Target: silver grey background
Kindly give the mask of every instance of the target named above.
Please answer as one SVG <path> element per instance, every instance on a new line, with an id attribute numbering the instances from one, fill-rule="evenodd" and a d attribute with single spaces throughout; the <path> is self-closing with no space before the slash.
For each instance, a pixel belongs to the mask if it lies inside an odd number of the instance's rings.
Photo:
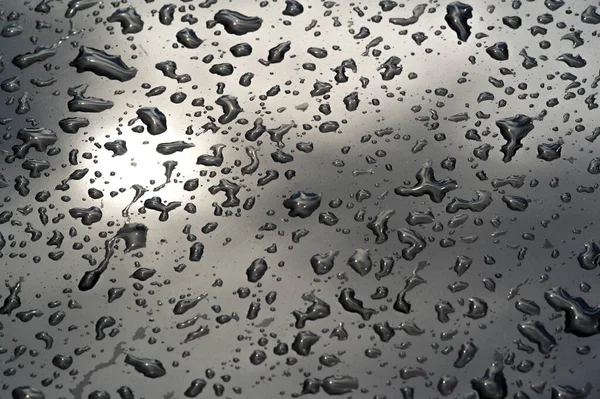
<path id="1" fill-rule="evenodd" d="M 336 28 L 321 2 L 304 0 L 305 12 L 296 18 L 283 16 L 284 1 L 271 1 L 263 8 L 253 1 L 219 1 L 209 8 L 192 11 L 199 22 L 190 27 L 206 42 L 198 49 L 173 48 L 176 32 L 186 26 L 177 11 L 172 26 L 161 26 L 155 13 L 164 3 L 127 2 L 143 16 L 145 29 L 130 40 L 105 19 L 116 9 L 108 2 L 81 12 L 71 19 L 74 34 L 63 16 L 67 2 L 52 2 L 49 16 L 32 12 L 35 4 L 8 0 L 1 5 L 4 19 L 11 10 L 21 13 L 22 36 L 0 40 L 6 68 L 1 78 L 19 75 L 24 88 L 33 96 L 31 113 L 15 116 L 14 105 L 1 107 L 0 116 L 14 119 L 1 129 L 12 134 L 29 125 L 27 117 L 57 132 L 62 153 L 54 158 L 30 151 L 30 156 L 50 159 L 52 171 L 47 178 L 31 179 L 31 195 L 24 198 L 6 187 L 3 208 L 12 210 L 23 226 L 2 225 L 3 235 L 14 234 L 16 242 L 29 239 L 23 228 L 28 220 L 44 233 L 44 238 L 21 249 L 4 248 L 0 276 L 11 284 L 23 275 L 22 310 L 41 308 L 45 315 L 24 324 L 14 317 L 2 316 L 1 361 L 8 360 L 17 344 L 40 351 L 36 358 L 27 354 L 5 367 L 18 367 L 16 376 L 2 378 L 5 398 L 16 385 L 40 386 L 40 381 L 58 371 L 50 362 L 55 353 L 72 354 L 74 348 L 90 345 L 91 351 L 73 358 L 77 376 L 64 371 L 44 391 L 47 397 L 86 397 L 92 390 L 105 389 L 115 398 L 118 386 L 129 385 L 137 397 L 181 397 L 192 379 L 201 378 L 208 367 L 218 374 L 200 397 L 213 397 L 211 383 L 231 374 L 224 397 L 287 397 L 300 391 L 304 378 L 348 374 L 358 377 L 362 391 L 346 396 L 398 398 L 400 386 L 414 386 L 417 398 L 439 397 L 435 386 L 442 375 L 455 375 L 461 380 L 452 398 L 470 393 L 470 379 L 481 377 L 496 353 L 516 352 L 516 362 L 529 358 L 537 364 L 527 375 L 505 367 L 511 397 L 518 381 L 532 398 L 529 384 L 548 381 L 543 397 L 550 397 L 550 385 L 595 386 L 591 397 L 598 395 L 597 337 L 579 338 L 559 331 L 564 324 L 543 299 L 543 291 L 558 285 L 596 305 L 596 272 L 580 269 L 575 258 L 589 239 L 596 238 L 596 194 L 576 193 L 578 185 L 597 185 L 597 178 L 585 171 L 598 145 L 583 140 L 595 128 L 595 110 L 589 112 L 581 96 L 569 101 L 562 99 L 567 82 L 557 78 L 547 82 L 545 74 L 572 71 L 590 94 L 590 83 L 598 72 L 595 26 L 581 24 L 579 15 L 591 2 L 576 0 L 558 10 L 545 38 L 528 33 L 538 14 L 549 12 L 540 1 L 525 1 L 517 12 L 509 2 L 473 2 L 472 35 L 467 43 L 458 44 L 455 33 L 443 28 L 446 2 L 432 2 L 417 24 L 402 28 L 387 23 L 388 17 L 408 17 L 416 1 L 384 14 L 375 1 L 336 4 L 330 11 L 343 25 Z M 452 197 L 473 198 L 475 189 L 492 190 L 491 179 L 525 173 L 526 186 L 505 191 L 532 200 L 525 213 L 509 212 L 497 190 L 491 206 L 454 231 L 432 232 L 430 224 L 416 230 L 435 239 L 413 262 L 397 259 L 394 274 L 378 282 L 372 273 L 362 278 L 344 264 L 356 248 L 370 248 L 373 261 L 402 251 L 394 230 L 406 226 L 407 211 L 429 209 L 446 225 L 445 205 Z M 119 250 L 95 289 L 80 293 L 76 284 L 89 265 L 81 256 L 96 245 L 98 262 L 105 251 L 100 231 L 115 232 L 125 221 L 120 212 L 133 199 L 132 183 L 151 188 L 164 181 L 162 162 L 173 159 L 178 162 L 173 182 L 133 205 L 130 220 L 148 225 L 148 244 L 138 259 Z M 275 164 L 268 155 L 277 148 L 266 135 L 261 138 L 259 173 L 242 177 L 237 167 L 231 175 L 200 179 L 201 187 L 193 193 L 184 192 L 182 183 L 203 169 L 194 162 L 214 144 L 225 143 L 225 166 L 238 159 L 247 164 L 243 134 L 260 115 L 269 129 L 292 121 L 298 125 L 285 138 L 285 149 L 296 158 L 290 165 Z M 300 295 L 311 290 L 332 306 L 332 316 L 306 325 L 321 337 L 312 354 L 291 367 L 271 352 L 278 339 L 290 345 L 296 332 L 291 311 L 308 307 Z M 517 351 L 513 340 L 523 339 L 515 326 L 523 318 L 506 295 L 520 283 L 520 297 L 534 300 L 543 308 L 539 318 L 559 342 L 549 357 Z M 122 84 L 88 73 L 78 74 L 67 64 L 75 58 L 80 44 L 104 50 L 140 70 L 136 78 Z M 60 131 L 57 121 L 67 116 L 68 87 L 89 83 L 88 95 L 115 101 L 113 110 L 89 116 L 90 126 L 71 136 Z M 561 100 L 535 127 L 511 163 L 503 163 L 496 120 L 517 114 L 538 115 L 552 96 Z M 439 205 L 425 197 L 406 198 L 395 195 L 393 189 L 410 181 L 427 158 L 432 160 L 438 178 L 451 176 L 461 185 Z M 225 82 L 225 93 L 237 96 L 250 125 L 230 124 L 217 131 L 185 136 L 188 124 L 198 133 L 209 116 L 218 117 L 216 83 Z M 237 216 L 213 217 L 211 203 L 224 201 L 224 194 L 210 195 L 206 188 L 234 175 L 243 186 L 239 198 L 257 197 L 256 207 Z M 205 22 L 224 7 L 265 19 L 260 31 L 236 38 L 219 27 L 207 30 Z M 159 136 L 133 133 L 126 123 L 140 106 L 157 106 L 167 115 L 169 131 Z M 336 133 L 320 134 L 314 119 L 320 100 L 309 95 L 315 79 L 334 84 L 329 101 L 334 112 L 321 120 L 347 120 Z M 39 36 L 39 44 L 61 43 L 49 72 L 39 63 L 21 72 L 9 62 L 15 55 L 33 50 L 30 35 Z M 299 189 L 323 194 L 322 206 L 308 219 L 289 218 L 281 202 Z M 353 215 L 363 206 L 369 218 L 381 210 L 394 209 L 389 241 L 377 246 L 365 223 L 354 222 Z M 42 227 L 35 211 L 25 218 L 14 209 L 35 202 L 33 195 L 44 188 L 52 191 L 50 218 L 61 212 L 68 216 L 60 224 Z M 179 208 L 162 224 L 156 212 L 138 213 L 144 199 L 155 194 L 167 201 L 193 202 L 199 209 L 194 216 Z M 342 287 L 353 287 L 367 307 L 389 306 L 367 322 L 343 310 L 336 299 Z M 430 264 L 418 274 L 428 282 L 407 294 L 414 310 L 407 316 L 391 309 L 395 296 L 420 260 Z M 492 115 L 478 129 L 493 132 L 482 141 L 495 146 L 486 162 L 474 158 L 471 151 L 480 144 L 463 138 L 479 110 Z M 386 319 L 393 325 L 412 320 L 427 333 L 414 338 L 399 332 L 390 343 L 381 343 L 370 326 Z M 163 361 L 167 376 L 151 381 L 122 362 L 126 352 Z M 199 312 L 209 315 L 210 335 L 182 345 L 188 330 L 177 330 L 174 324 Z M 457 255 L 469 255 L 475 262 L 464 279 L 470 283 L 468 290 L 452 295 L 446 287 L 458 279 L 451 269 Z M 310 256 L 331 250 L 340 251 L 333 272 L 319 278 L 311 271 Z M 103 221 L 89 228 L 68 217 L 69 207 L 101 206 Z M 174 316 L 168 299 L 207 293 L 209 298 L 184 316 Z M 506 86 L 528 83 L 527 93 L 540 92 L 539 98 L 521 100 L 489 85 L 488 76 L 504 79 Z M 477 321 L 463 317 L 468 307 L 457 304 L 457 299 L 483 297 L 491 308 L 487 317 Z M 562 159 L 549 163 L 536 158 L 536 144 L 563 138 Z M 187 261 L 189 244 L 181 230 L 188 223 L 207 249 L 200 263 Z M 48 259 L 45 242 L 54 228 L 65 232 L 64 257 L 57 262 Z M 245 271 L 253 259 L 265 256 L 270 268 L 260 287 L 247 282 Z M 94 322 L 105 314 L 118 319 L 120 334 L 95 341 Z M 452 367 L 459 345 L 469 339 L 480 348 L 474 360 L 463 370 Z M 291 39 L 292 47 L 282 63 L 266 67 L 257 62 L 276 44 Z M 190 73 L 192 81 L 183 85 L 165 77 L 153 65 L 164 60 L 176 60 L 179 73 Z M 393 54 L 402 58 L 403 74 L 384 83 L 376 69 Z M 263 301 L 259 318 L 254 323 L 244 318 L 252 298 L 240 299 L 233 293 L 242 285 Z M 131 287 L 135 261 L 158 271 L 139 293 Z M 196 147 L 167 157 L 155 152 L 156 143 L 189 139 Z M 216 62 L 230 62 L 237 68 L 230 77 L 212 75 L 201 58 L 214 53 Z M 90 168 L 90 174 L 63 194 L 52 189 L 80 166 Z M 335 84 L 332 69 L 349 57 L 357 61 L 358 73 L 348 71 L 349 83 Z M 451 301 L 456 309 L 448 326 L 438 322 L 433 307 L 440 299 Z M 511 52 L 508 62 L 493 61 L 484 50 L 496 41 L 506 41 Z M 256 367 L 247 360 L 262 336 L 269 338 L 267 361 Z M 587 67 L 574 71 L 554 58 L 565 52 L 582 53 Z M 129 152 L 118 158 L 92 144 L 126 139 Z M 49 302 L 59 300 L 67 317 L 57 328 L 48 326 Z M 397 371 L 406 366 L 420 366 L 428 372 L 430 378 L 401 381 Z M 211 304 L 240 315 L 240 321 L 217 326 Z M 582 30 L 586 45 L 574 50 L 570 42 L 559 39 L 571 27 Z M 518 52 L 524 47 L 532 57 L 549 56 L 536 69 L 524 70 Z M 93 161 L 81 159 L 78 167 L 65 166 L 71 148 L 93 152 Z M 437 108 L 441 128 L 431 131 L 415 118 Z M 375 137 L 363 144 L 360 138 L 386 126 L 411 138 Z M 244 40 L 253 46 L 252 56 L 236 59 L 228 51 L 229 47 Z M 318 356 L 324 353 L 339 353 L 343 362 L 331 370 L 318 365 Z M 382 35 L 381 57 L 361 56 L 367 41 Z M 358 111 L 346 113 L 341 98 L 357 89 L 361 99 Z M 256 187 L 257 178 L 267 169 L 278 169 L 281 178 L 263 187 Z M 341 220 L 332 228 L 317 223 L 318 212 L 332 210 Z M 348 342 L 329 339 L 329 331 L 343 321 L 350 335 Z M 165 95 L 145 98 L 141 83 L 167 86 Z M 521 15 L 524 25 L 514 32 L 499 21 L 506 15 Z M 48 352 L 33 336 L 44 329 L 54 337 L 54 347 Z M 105 292 L 113 286 L 127 287 L 124 297 L 108 305 Z M 23 173 L 19 162 L 1 165 L 8 182 Z M 380 284 L 390 288 L 388 301 L 374 301 L 368 297 Z M 490 219 L 498 215 L 507 234 L 493 239 Z M 29 83 L 30 77 L 59 79 L 53 86 L 39 89 Z M 365 25 L 371 30 L 370 38 L 355 41 L 348 31 Z M 457 157 L 457 169 L 450 173 L 438 166 L 447 155 Z M 328 58 L 316 60 L 305 52 L 311 46 L 327 48 Z M 189 95 L 184 104 L 172 104 L 167 96 L 180 89 Z M 299 244 L 291 243 L 291 232 L 302 227 L 311 231 Z M 295 150 L 298 141 L 312 141 L 316 149 L 308 155 Z M 256 75 L 248 89 L 237 84 L 239 76 L 249 71 Z M 359 204 L 352 197 L 360 189 L 369 189 L 373 198 Z M 452 327 L 461 332 L 451 341 L 441 342 L 438 335 Z M 493 91 L 497 101 L 476 104 L 480 91 Z M 424 91 L 444 86 L 454 98 L 440 98 Z M 91 200 L 86 193 L 89 186 L 104 190 L 104 200 Z M 190 100 L 202 96 L 215 110 L 191 107 Z M 282 92 L 262 102 L 257 98 L 278 83 Z M 279 228 L 255 239 L 261 224 L 273 222 Z M 204 223 L 217 221 L 220 227 L 208 236 L 199 232 Z M 380 359 L 367 359 L 363 351 L 374 346 L 384 351 Z M 480 280 L 492 276 L 497 284 L 496 293 L 487 292 Z M 527 256 L 521 263 L 509 245 L 527 246 Z M 82 252 L 69 249 L 86 234 L 92 238 Z M 470 120 L 454 124 L 444 118 L 467 111 Z M 438 239 L 451 236 L 457 240 L 455 247 L 442 249 Z M 263 300 L 271 289 L 279 294 L 272 310 Z M 419 30 L 429 38 L 420 47 L 409 38 Z M 410 150 L 419 138 L 429 141 L 424 150 L 415 154 Z M 555 260 L 543 246 L 546 239 L 561 253 Z M 52 23 L 52 29 L 34 30 L 36 18 Z M 588 356 L 576 355 L 575 348 L 584 344 L 592 347 Z M 593 286 L 589 293 L 581 293 L 577 285 L 584 280 Z M 373 175 L 352 176 L 353 169 L 373 169 Z M 515 76 L 500 76 L 499 66 L 515 69 Z M 466 245 L 457 238 L 478 235 L 477 243 Z M 343 207 L 329 210 L 329 200 L 342 198 Z M 83 309 L 68 310 L 68 299 L 77 299 Z M 585 132 L 574 132 L 575 118 L 582 118 Z M 359 89 L 361 75 L 372 80 L 367 90 Z M 7 154 L 17 141 L 13 138 L 1 144 Z M 70 240 L 66 232 L 74 224 L 80 235 Z M 303 62 L 315 62 L 316 72 L 302 70 Z M 571 192 L 572 202 L 561 204 L 560 193 Z M 179 261 L 189 265 L 181 274 L 172 269 Z M 282 174 L 292 168 L 298 175 L 288 182 Z M 538 48 L 542 38 L 553 43 L 548 51 Z M 444 132 L 448 140 L 436 143 L 433 133 Z M 545 228 L 540 224 L 555 213 L 560 216 Z M 474 174 L 483 169 L 490 180 L 479 181 Z M 381 23 L 368 22 L 368 16 L 382 13 Z M 483 255 L 494 256 L 496 265 L 485 265 Z M 136 297 L 148 300 L 145 309 L 134 304 Z M 318 26 L 307 33 L 304 28 L 315 18 Z M 352 10 L 353 4 L 366 12 L 362 19 Z M 535 241 L 523 241 L 522 233 L 534 233 Z M 111 199 L 109 192 L 121 188 L 128 190 Z M 9 258 L 9 252 L 26 253 L 26 258 Z M 216 278 L 224 279 L 223 288 L 211 287 Z M 440 354 L 445 345 L 455 348 L 451 355 Z M 548 185 L 554 176 L 561 181 L 556 189 Z M 304 113 L 294 107 L 306 102 L 310 105 Z M 342 169 L 331 164 L 336 158 L 345 161 Z M 277 254 L 264 252 L 272 244 L 277 244 Z M 409 108 L 419 103 L 423 111 L 414 114 Z M 478 216 L 486 222 L 478 228 L 472 221 Z M 509 102 L 503 109 L 496 106 L 502 97 Z M 388 154 L 383 159 L 374 156 L 380 148 Z M 377 158 L 377 164 L 367 165 L 367 155 Z M 541 181 L 537 188 L 528 187 L 532 178 Z M 30 261 L 35 254 L 43 257 L 38 265 Z M 260 321 L 273 318 L 267 327 L 259 327 Z M 59 199 L 65 193 L 72 198 L 68 204 Z M 352 148 L 347 156 L 339 150 L 346 145 Z M 572 120 L 563 124 L 563 114 L 569 112 Z M 233 394 L 232 387 L 242 387 L 242 395 Z M 311 131 L 301 129 L 305 122 L 314 125 Z M 477 57 L 476 66 L 467 62 L 470 55 Z M 98 169 L 104 177 L 89 180 Z M 408 73 L 416 72 L 419 78 L 409 81 Z M 456 83 L 464 72 L 468 83 Z M 490 35 L 477 41 L 476 32 Z M 397 346 L 411 342 L 405 351 Z M 382 105 L 370 105 L 376 97 Z"/>

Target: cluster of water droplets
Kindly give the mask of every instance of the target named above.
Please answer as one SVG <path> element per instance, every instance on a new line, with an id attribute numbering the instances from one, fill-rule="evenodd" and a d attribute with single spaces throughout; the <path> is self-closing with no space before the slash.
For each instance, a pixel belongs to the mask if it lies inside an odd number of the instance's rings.
<path id="1" fill-rule="evenodd" d="M 593 2 L 552 0 L 497 2 L 344 2 L 307 0 L 138 2 L 42 1 L 0 4 L 0 88 L 5 100 L 0 108 L 3 161 L 0 173 L 0 247 L 4 288 L 0 293 L 0 360 L 4 365 L 0 395 L 17 399 L 143 397 L 297 397 L 307 395 L 413 399 L 431 397 L 486 399 L 545 397 L 575 399 L 599 397 L 595 341 L 600 333 L 600 310 L 593 292 L 600 253 L 594 216 L 600 157 L 595 155 L 598 70 L 594 48 L 600 16 Z"/>

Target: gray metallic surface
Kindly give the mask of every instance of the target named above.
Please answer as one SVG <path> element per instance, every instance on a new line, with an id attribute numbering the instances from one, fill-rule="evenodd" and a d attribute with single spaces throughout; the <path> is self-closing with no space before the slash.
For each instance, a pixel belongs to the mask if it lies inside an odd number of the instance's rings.
<path id="1" fill-rule="evenodd" d="M 514 366 L 529 358 L 535 367 L 523 374 L 507 363 L 504 368 L 509 397 L 522 390 L 532 397 L 550 397 L 553 386 L 568 385 L 581 390 L 591 381 L 590 398 L 598 397 L 598 336 L 580 337 L 564 332 L 564 316 L 544 301 L 544 291 L 558 286 L 596 306 L 596 270 L 583 270 L 576 258 L 589 240 L 598 239 L 596 193 L 598 176 L 587 171 L 598 145 L 585 139 L 596 127 L 597 109 L 589 109 L 584 100 L 596 90 L 591 85 L 598 71 L 596 25 L 582 23 L 580 14 L 593 2 L 575 1 L 551 12 L 541 1 L 524 1 L 517 11 L 510 2 L 473 2 L 472 35 L 462 43 L 444 21 L 447 3 L 431 2 L 416 24 L 403 27 L 388 23 L 391 17 L 409 17 L 417 1 L 383 13 L 377 1 L 339 2 L 328 9 L 323 2 L 303 0 L 304 12 L 294 17 L 282 15 L 286 2 L 219 1 L 207 8 L 178 0 L 173 23 L 165 27 L 157 18 L 162 2 L 101 3 L 65 19 L 66 2 L 49 2 L 50 14 L 34 12 L 36 4 L 7 0 L 0 6 L 5 26 L 10 12 L 20 13 L 21 35 L 0 40 L 5 67 L 1 81 L 18 75 L 22 86 L 16 93 L 3 93 L 0 117 L 13 119 L 1 128 L 5 137 L 1 149 L 10 156 L 19 129 L 36 126 L 55 130 L 61 152 L 53 157 L 31 149 L 26 159 L 47 159 L 52 165 L 41 178 L 29 178 L 31 194 L 22 197 L 12 188 L 18 175 L 29 176 L 20 159 L 2 165 L 2 174 L 11 186 L 2 189 L 2 210 L 14 211 L 13 220 L 0 226 L 5 239 L 0 277 L 12 286 L 22 277 L 21 308 L 0 317 L 0 361 L 17 370 L 14 376 L 3 375 L 1 397 L 10 397 L 15 387 L 28 385 L 44 391 L 46 398 L 87 398 L 92 391 L 105 390 L 115 397 L 120 386 L 129 386 L 137 398 L 182 397 L 193 379 L 206 378 L 208 385 L 199 397 L 215 397 L 213 383 L 224 384 L 224 397 L 288 397 L 301 392 L 304 379 L 343 375 L 357 377 L 361 388 L 346 397 L 402 397 L 401 387 L 414 387 L 416 398 L 438 398 L 437 381 L 446 374 L 459 378 L 452 397 L 473 397 L 472 379 L 481 377 L 494 360 L 515 352 Z M 77 286 L 84 272 L 93 268 L 81 255 L 90 253 L 98 263 L 103 259 L 105 240 L 130 221 L 148 226 L 147 247 L 124 254 L 122 241 L 96 287 L 83 293 Z M 310 356 L 275 355 L 272 350 L 279 341 L 291 345 L 298 331 L 291 312 L 309 307 L 301 295 L 312 292 L 331 306 L 331 316 L 307 323 L 305 328 L 321 337 Z M 83 45 L 117 55 L 138 71 L 134 79 L 122 83 L 69 67 Z M 459 185 L 437 204 L 427 196 L 402 197 L 393 188 L 414 185 L 416 172 L 430 159 L 437 179 L 452 177 Z M 427 239 L 427 248 L 411 261 L 402 258 L 396 230 L 410 227 L 405 220 L 409 212 L 430 209 L 444 231 L 433 231 L 433 224 L 411 227 Z M 531 116 L 535 127 L 511 161 L 503 163 L 500 148 L 505 144 L 495 121 L 519 114 Z M 296 125 L 284 137 L 282 150 L 294 157 L 293 163 L 279 164 L 270 157 L 277 147 L 266 132 L 257 143 L 248 142 L 243 136 L 258 116 L 270 130 L 288 122 Z M 241 36 L 228 34 L 221 25 L 209 29 L 206 25 L 221 8 L 264 19 L 260 30 Z M 493 201 L 483 212 L 460 211 L 470 218 L 458 228 L 449 228 L 446 207 L 452 198 L 475 199 L 475 190 L 491 190 Z M 225 201 L 224 193 L 210 194 L 208 188 L 225 178 L 241 186 L 239 200 L 257 197 L 252 210 L 225 208 L 233 214 L 214 217 L 212 204 Z M 114 108 L 97 114 L 68 112 L 68 88 L 87 83 L 87 95 L 113 101 Z M 168 130 L 162 134 L 134 133 L 128 124 L 140 107 L 157 107 L 167 116 Z M 298 191 L 322 193 L 321 207 L 306 219 L 290 217 L 282 202 Z M 558 343 L 546 356 L 516 328 L 524 320 L 539 320 Z M 17 55 L 32 51 L 31 35 L 39 38 L 37 45 L 58 45 L 56 55 L 21 71 L 10 62 Z M 145 22 L 142 32 L 124 35 L 118 24 L 105 21 L 116 9 L 134 6 Z M 217 83 L 225 83 L 223 94 L 236 96 L 243 111 L 234 123 L 218 124 Z M 163 378 L 149 379 L 124 362 L 126 354 L 161 360 L 167 372 Z M 418 274 L 425 282 L 406 294 L 412 308 L 408 315 L 391 309 L 397 295 L 420 262 L 428 263 Z M 342 308 L 337 297 L 348 286 L 377 315 L 366 321 Z M 381 342 L 372 325 L 387 321 L 394 327 L 413 321 L 424 333 L 415 337 L 398 330 L 390 342 Z M 387 241 L 379 245 L 367 224 L 379 212 L 393 209 Z M 345 263 L 357 248 L 369 249 L 374 269 L 363 278 Z M 155 210 L 139 211 L 152 196 L 183 203 L 161 223 Z M 340 251 L 330 273 L 317 277 L 309 263 L 313 254 Z M 102 221 L 87 227 L 68 215 L 71 208 L 101 207 Z M 196 159 L 216 144 L 224 144 L 222 167 L 197 166 Z M 71 116 L 86 116 L 91 124 L 74 135 L 62 132 L 57 121 Z M 115 317 L 118 334 L 96 341 L 95 324 L 104 315 Z M 177 45 L 176 33 L 189 25 L 204 42 L 195 50 Z M 385 82 L 377 69 L 392 55 L 400 57 L 403 73 Z M 480 349 L 465 368 L 453 367 L 460 345 L 470 340 Z M 187 84 L 165 77 L 154 65 L 167 59 L 177 62 L 177 73 L 192 76 Z M 563 141 L 561 158 L 548 162 L 537 157 L 538 144 Z M 254 259 L 264 257 L 270 267 L 259 283 L 248 282 L 246 270 Z M 546 74 L 574 73 L 586 92 L 565 100 L 567 81 Z M 291 39 L 291 49 L 280 64 L 262 65 L 272 47 Z M 56 249 L 45 244 L 55 228 L 65 235 L 62 258 L 52 261 L 47 254 Z M 155 152 L 157 144 L 182 140 L 195 146 L 168 156 Z M 482 298 L 490 308 L 482 319 L 466 318 L 470 298 Z M 528 30 L 544 12 L 555 16 L 545 36 L 533 36 Z M 196 297 L 207 296 L 184 315 L 173 315 L 174 303 L 183 297 Z M 247 146 L 255 146 L 261 164 L 255 174 L 243 175 L 239 169 L 248 163 Z M 510 211 L 502 200 L 503 194 L 518 195 L 530 201 L 525 212 Z M 542 308 L 539 316 L 526 317 L 514 307 L 519 298 L 535 301 Z M 333 69 L 352 57 L 358 72 L 347 71 L 348 83 L 335 83 Z M 79 168 L 90 168 L 87 176 L 62 193 L 54 188 Z M 525 174 L 525 186 L 493 189 L 491 180 Z M 133 287 L 136 264 L 157 270 L 139 291 Z M 508 44 L 509 60 L 493 60 L 484 49 L 501 40 Z M 440 300 L 450 301 L 455 310 L 448 323 L 439 323 L 434 307 Z M 374 277 L 383 256 L 396 258 L 393 274 L 380 280 Z M 581 54 L 588 65 L 574 69 L 555 58 L 565 53 Z M 315 79 L 334 85 L 327 99 L 310 95 Z M 473 258 L 472 267 L 459 278 L 452 269 L 458 255 Z M 119 139 L 127 141 L 127 154 L 113 157 L 103 144 Z M 254 49 L 249 57 L 234 58 L 228 48 L 245 41 Z M 124 218 L 121 212 L 134 197 L 134 183 L 149 189 Z M 51 364 L 55 354 L 73 355 L 73 365 L 64 372 Z M 200 262 L 188 261 L 191 242 L 200 240 L 206 249 Z M 236 68 L 225 78 L 209 72 L 211 64 L 229 62 Z M 177 161 L 171 182 L 157 192 L 151 191 L 164 182 L 165 160 Z M 347 112 L 342 99 L 355 90 L 361 99 L 357 111 Z M 560 39 L 572 29 L 581 31 L 585 44 L 573 50 L 573 42 Z M 405 380 L 399 376 L 404 367 L 421 367 L 427 376 Z M 14 113 L 22 93 L 29 93 L 31 111 L 20 116 Z M 37 209 L 46 206 L 49 218 L 65 213 L 60 223 L 41 224 Z M 363 55 L 367 43 L 380 35 L 381 56 Z M 319 213 L 331 210 L 340 220 L 334 227 L 318 223 Z M 14 316 L 17 312 L 39 308 L 43 315 L 25 323 Z M 187 333 L 208 324 L 210 334 L 184 344 Z M 262 187 L 256 184 L 269 168 L 279 171 L 280 178 Z M 520 15 L 524 23 L 515 31 L 502 23 L 502 16 Z M 321 366 L 318 356 L 337 353 L 342 362 L 333 367 Z M 167 86 L 164 95 L 146 97 L 142 84 Z M 518 53 L 524 48 L 540 65 L 526 70 Z M 486 161 L 476 158 L 472 151 L 483 143 L 493 146 Z M 176 324 L 197 314 L 207 315 L 192 327 L 177 330 Z M 107 291 L 113 287 L 125 287 L 124 297 L 107 304 Z M 345 342 L 329 336 L 341 321 L 350 335 Z M 252 301 L 261 301 L 261 311 L 255 321 L 245 318 Z M 55 340 L 49 351 L 34 335 L 46 330 Z M 255 349 L 265 350 L 268 358 L 258 366 L 248 360 Z M 318 132 L 323 121 L 338 121 L 341 127 L 334 133 Z M 182 182 L 198 176 L 201 185 L 195 192 L 184 191 Z M 35 243 L 24 230 L 28 221 L 44 235 Z M 328 56 L 318 60 L 306 52 L 308 47 L 327 48 Z M 59 325 L 49 326 L 48 317 L 60 309 L 67 314 Z M 456 169 L 448 172 L 439 165 L 448 155 L 457 158 Z M 380 285 L 390 289 L 387 300 L 369 298 Z M 448 285 L 460 280 L 470 284 L 463 292 L 450 293 Z M 29 79 L 58 79 L 51 87 L 37 88 Z M 188 94 L 183 104 L 173 104 L 168 97 L 179 90 Z M 315 151 L 306 153 L 296 150 L 297 142 L 313 142 Z M 8 363 L 16 346 L 26 344 L 28 352 Z M 237 83 L 246 71 L 255 75 L 249 88 Z M 295 244 L 290 235 L 300 228 L 311 232 Z M 477 128 L 482 142 L 465 139 L 466 130 Z M 44 189 L 53 195 L 44 205 L 33 198 Z M 240 316 L 222 325 L 216 322 L 219 313 Z M 516 348 L 518 339 L 537 349 L 530 354 Z M 441 341 L 440 334 L 455 328 L 459 333 L 449 341 Z M 493 92 L 495 100 L 476 103 L 482 91 Z M 68 153 L 79 149 L 79 165 L 69 165 Z M 364 356 L 368 348 L 379 348 L 383 355 L 375 359 Z M 241 300 L 236 293 L 239 287 L 250 287 L 252 295 Z M 361 40 L 351 38 L 364 25 L 371 35 Z M 447 118 L 466 111 L 470 119 L 454 123 Z M 88 197 L 90 186 L 103 191 L 103 200 Z M 410 37 L 420 31 L 429 38 L 419 46 Z M 202 131 L 209 118 L 214 118 L 219 131 Z M 199 20 L 193 26 L 180 20 L 188 11 Z M 504 80 L 505 88 L 496 88 L 487 81 L 490 76 Z M 363 188 L 372 197 L 359 203 L 354 195 Z M 275 84 L 282 88 L 276 96 L 260 99 Z M 202 225 L 218 222 L 216 231 L 203 235 Z M 182 231 L 187 223 L 198 239 L 190 241 Z M 483 278 L 495 280 L 495 292 L 485 289 Z M 454 247 L 441 248 L 440 239 L 456 239 Z M 321 115 L 318 106 L 329 102 L 331 115 Z M 275 304 L 266 305 L 265 295 L 277 291 Z M 191 100 L 203 96 L 205 107 L 192 107 Z M 35 29 L 37 19 L 51 23 L 51 28 Z M 258 231 L 266 221 L 278 227 L 273 231 Z M 70 248 L 89 234 L 82 251 Z M 188 201 L 198 208 L 194 215 L 183 210 Z M 358 223 L 353 216 L 364 207 L 366 218 Z M 28 216 L 16 211 L 27 204 L 34 208 Z M 374 132 L 392 127 L 391 135 L 377 137 Z M 411 151 L 420 139 L 428 142 L 421 151 Z M 439 120 L 418 120 L 436 110 Z M 69 299 L 77 300 L 82 309 L 68 309 Z M 315 62 L 316 72 L 301 68 L 305 62 Z M 579 355 L 576 348 L 590 345 L 590 354 Z M 91 350 L 76 357 L 74 350 L 87 345 Z M 541 395 L 529 387 L 547 382 Z M 344 203 L 334 210 L 328 204 L 339 197 Z M 513 69 L 514 75 L 500 75 L 499 67 Z M 201 170 L 216 171 L 215 177 L 199 176 Z M 556 96 L 560 104 L 550 108 L 545 103 Z M 446 96 L 435 95 L 436 87 L 449 90 Z M 447 139 L 437 142 L 433 134 L 444 132 Z M 286 169 L 297 172 L 292 180 L 285 179 Z M 550 49 L 540 49 L 541 39 L 551 42 Z M 173 269 L 179 262 L 188 265 L 181 273 Z M 217 374 L 212 380 L 204 375 L 209 367 Z M 384 17 L 378 24 L 369 20 L 377 13 Z M 371 80 L 367 88 L 361 88 L 361 76 Z M 10 294 L 8 288 L 0 290 L 1 302 Z M 297 357 L 296 365 L 286 365 L 286 357 Z M 201 60 L 209 53 L 216 58 L 209 64 Z M 578 192 L 579 186 L 590 186 L 592 193 Z M 562 193 L 571 193 L 571 202 L 562 202 Z M 493 256 L 496 264 L 485 264 L 484 256 Z M 521 248 L 528 248 L 524 260 L 517 257 Z M 496 217 L 503 223 L 497 228 L 489 222 Z M 516 88 L 513 95 L 504 93 L 507 85 Z M 588 293 L 580 289 L 582 282 L 592 286 Z M 489 119 L 476 118 L 477 111 L 490 115 Z M 68 237 L 73 225 L 79 236 Z M 475 177 L 482 170 L 489 180 Z M 314 398 L 328 397 L 322 389 Z M 318 25 L 306 31 L 312 19 Z M 60 300 L 58 309 L 47 305 Z M 264 251 L 275 244 L 276 253 Z"/>

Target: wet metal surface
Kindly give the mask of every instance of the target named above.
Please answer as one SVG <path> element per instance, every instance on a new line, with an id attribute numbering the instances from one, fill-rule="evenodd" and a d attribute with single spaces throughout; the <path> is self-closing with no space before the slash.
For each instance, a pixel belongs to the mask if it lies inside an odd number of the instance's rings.
<path id="1" fill-rule="evenodd" d="M 91 0 L 24 2 L 5 0 L 0 6 L 1 171 L 0 257 L 0 353 L 2 398 L 89 398 L 278 397 L 431 398 L 448 397 L 482 399 L 544 397 L 574 399 L 599 397 L 597 352 L 600 317 L 596 281 L 600 254 L 596 199 L 600 169 L 596 100 L 599 58 L 595 49 L 600 16 L 593 1 L 435 2 L 240 1 L 106 2 Z"/>

